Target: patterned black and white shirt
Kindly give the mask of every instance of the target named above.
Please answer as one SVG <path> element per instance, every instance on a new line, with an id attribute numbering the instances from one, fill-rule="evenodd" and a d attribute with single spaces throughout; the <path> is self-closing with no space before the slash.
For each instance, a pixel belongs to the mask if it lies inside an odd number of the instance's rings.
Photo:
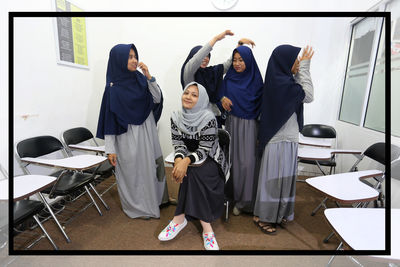
<path id="1" fill-rule="evenodd" d="M 229 177 L 229 169 L 230 167 L 225 157 L 224 153 L 219 145 L 218 137 L 217 132 L 217 122 L 215 118 L 212 118 L 203 128 L 198 131 L 193 135 L 188 134 L 181 132 L 171 118 L 171 126 L 172 144 L 174 148 L 175 154 L 175 158 L 180 157 L 182 158 L 189 157 L 192 163 L 190 164 L 198 162 L 208 157 L 212 158 L 216 162 L 218 163 L 221 169 L 225 175 L 225 180 L 227 181 Z"/>

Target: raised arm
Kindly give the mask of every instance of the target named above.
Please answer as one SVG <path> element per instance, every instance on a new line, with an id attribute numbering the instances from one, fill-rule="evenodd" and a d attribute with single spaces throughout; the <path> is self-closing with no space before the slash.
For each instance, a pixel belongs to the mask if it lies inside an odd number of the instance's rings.
<path id="1" fill-rule="evenodd" d="M 305 103 L 309 103 L 313 101 L 314 97 L 314 92 L 313 85 L 310 72 L 310 65 L 311 59 L 314 54 L 312 47 L 307 46 L 304 50 L 301 57 L 299 57 L 300 64 L 299 69 L 299 70 L 295 76 L 295 78 L 296 82 L 300 84 L 302 87 L 305 93 L 305 97 L 303 101 Z"/>

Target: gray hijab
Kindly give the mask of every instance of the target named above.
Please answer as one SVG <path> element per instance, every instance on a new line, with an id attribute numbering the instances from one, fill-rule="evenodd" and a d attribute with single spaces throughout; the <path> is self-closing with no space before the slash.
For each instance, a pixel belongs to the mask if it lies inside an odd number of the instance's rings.
<path id="1" fill-rule="evenodd" d="M 183 91 L 184 92 L 189 86 L 193 85 L 197 85 L 199 93 L 198 101 L 192 109 L 186 109 L 182 107 L 180 111 L 173 111 L 171 118 L 181 132 L 191 135 L 198 133 L 210 120 L 215 119 L 215 117 L 209 106 L 209 98 L 206 90 L 200 83 L 192 82 L 187 84 Z"/>

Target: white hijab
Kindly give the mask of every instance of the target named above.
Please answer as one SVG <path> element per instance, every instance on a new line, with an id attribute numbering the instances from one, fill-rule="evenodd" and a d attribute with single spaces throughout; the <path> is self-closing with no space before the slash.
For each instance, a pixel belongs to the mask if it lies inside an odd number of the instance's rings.
<path id="1" fill-rule="evenodd" d="M 192 82 L 187 84 L 183 91 L 183 92 L 190 86 L 196 84 L 199 92 L 198 101 L 192 109 L 186 109 L 182 107 L 181 111 L 173 111 L 171 118 L 177 126 L 181 132 L 192 135 L 199 133 L 202 128 L 211 120 L 215 117 L 213 113 L 210 108 L 209 102 L 209 98 L 206 89 L 202 85 L 196 82 Z"/>

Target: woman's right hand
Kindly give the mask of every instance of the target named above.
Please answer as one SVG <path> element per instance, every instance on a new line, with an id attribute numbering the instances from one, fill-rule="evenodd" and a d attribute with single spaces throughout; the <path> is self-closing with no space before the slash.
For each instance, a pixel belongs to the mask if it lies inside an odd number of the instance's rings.
<path id="1" fill-rule="evenodd" d="M 313 49 L 311 49 L 313 48 L 307 45 L 306 48 L 304 48 L 303 52 L 301 57 L 299 57 L 299 61 L 306 60 L 311 60 L 312 56 L 313 58 L 314 53 Z"/>
<path id="2" fill-rule="evenodd" d="M 217 35 L 209 42 L 211 46 L 212 47 L 216 42 L 221 40 L 225 38 L 226 35 L 230 35 L 231 36 L 235 34 L 230 30 L 225 30 L 225 31 Z"/>
<path id="3" fill-rule="evenodd" d="M 224 109 L 229 112 L 231 111 L 231 106 L 233 106 L 233 105 L 232 101 L 228 98 L 227 97 L 223 97 L 221 101 L 221 103 Z"/>
<path id="4" fill-rule="evenodd" d="M 111 165 L 115 167 L 117 163 L 117 156 L 114 152 L 114 154 L 108 154 L 108 159 Z"/>

